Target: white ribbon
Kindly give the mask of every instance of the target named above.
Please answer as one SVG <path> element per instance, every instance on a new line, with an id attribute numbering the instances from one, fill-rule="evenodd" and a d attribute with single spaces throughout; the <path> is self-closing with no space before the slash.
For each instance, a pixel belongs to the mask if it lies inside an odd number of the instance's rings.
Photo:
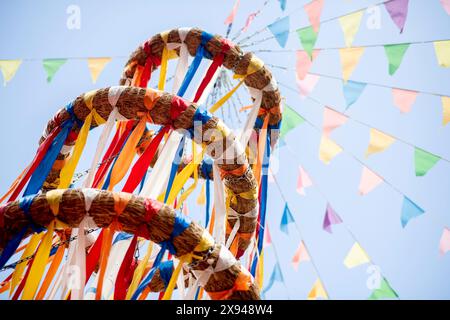
<path id="1" fill-rule="evenodd" d="M 168 43 L 167 46 L 168 50 L 173 50 L 177 48 L 180 48 L 179 60 L 177 65 L 173 82 L 172 93 L 176 94 L 178 91 L 184 79 L 186 73 L 188 69 L 189 52 L 186 43 L 185 45 L 185 40 L 187 35 L 192 28 L 178 28 L 179 37 L 182 43 Z"/>
<path id="2" fill-rule="evenodd" d="M 113 109 L 108 118 L 105 124 L 102 132 L 100 136 L 96 151 L 87 176 L 83 183 L 83 188 L 91 187 L 95 176 L 95 174 L 100 157 L 102 155 L 106 145 L 111 132 L 114 127 L 115 121 L 122 117 L 123 120 L 123 116 L 121 116 L 116 107 L 117 102 L 120 96 L 126 87 L 124 86 L 114 86 L 109 88 L 108 95 L 108 100 Z"/>
<path id="3" fill-rule="evenodd" d="M 152 171 L 151 172 L 140 193 L 140 197 L 141 196 L 153 199 L 157 199 L 160 194 L 165 191 L 168 181 L 171 169 L 171 165 L 170 165 L 175 157 L 179 144 L 183 136 L 180 132 L 176 131 L 172 131 L 169 136 L 168 140 L 165 144 L 161 153 L 156 162 Z"/>
<path id="4" fill-rule="evenodd" d="M 243 217 L 253 218 L 257 217 L 258 213 L 257 207 L 246 213 L 242 214 L 237 213 L 233 208 L 229 207 L 228 210 L 228 219 L 231 220 L 236 220 L 236 221 L 230 233 L 226 243 L 226 247 L 229 249 L 240 227 L 240 218 Z"/>

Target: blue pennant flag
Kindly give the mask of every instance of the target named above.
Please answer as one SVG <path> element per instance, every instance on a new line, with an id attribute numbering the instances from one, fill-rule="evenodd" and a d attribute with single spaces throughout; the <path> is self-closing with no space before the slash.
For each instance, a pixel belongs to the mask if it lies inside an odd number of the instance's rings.
<path id="1" fill-rule="evenodd" d="M 285 11 L 286 8 L 287 0 L 278 0 L 280 4 L 280 7 L 282 11 Z"/>
<path id="2" fill-rule="evenodd" d="M 426 212 L 411 200 L 408 197 L 404 196 L 402 209 L 401 218 L 401 222 L 403 229 L 407 225 L 410 220 L 419 216 L 425 213 Z"/>
<path id="3" fill-rule="evenodd" d="M 350 80 L 346 82 L 348 83 L 343 82 L 343 91 L 346 102 L 346 109 L 347 109 L 358 100 L 363 91 L 367 84 L 365 83 L 352 81 Z"/>
<path id="4" fill-rule="evenodd" d="M 289 36 L 289 32 L 290 24 L 289 16 L 285 16 L 287 17 L 282 18 L 267 26 L 267 27 L 272 33 L 275 37 L 280 46 L 284 48 L 287 42 Z"/>
<path id="5" fill-rule="evenodd" d="M 288 234 L 288 224 L 293 222 L 295 221 L 289 208 L 286 202 L 285 206 L 281 221 L 280 226 L 281 231 L 282 231 L 287 234 Z"/>
<path id="6" fill-rule="evenodd" d="M 275 265 L 271 275 L 269 281 L 263 291 L 263 293 L 264 293 L 270 290 L 273 285 L 275 281 L 282 282 L 284 282 L 284 280 L 280 266 L 278 262 Z"/>

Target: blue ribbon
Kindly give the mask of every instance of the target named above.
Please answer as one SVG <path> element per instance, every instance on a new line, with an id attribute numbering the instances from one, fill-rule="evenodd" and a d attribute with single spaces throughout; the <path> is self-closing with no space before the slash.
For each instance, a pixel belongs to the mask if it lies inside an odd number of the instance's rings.
<path id="1" fill-rule="evenodd" d="M 115 238 L 112 244 L 113 245 L 118 242 L 121 241 L 129 239 L 133 237 L 134 236 L 130 234 L 125 232 L 120 232 Z"/>
<path id="2" fill-rule="evenodd" d="M 174 268 L 173 260 L 168 260 L 170 261 L 165 261 L 160 264 L 159 269 L 161 278 L 163 281 L 166 289 L 168 285 L 173 273 L 173 266 Z"/>
<path id="3" fill-rule="evenodd" d="M 0 257 L 0 269 L 3 268 L 6 263 L 14 254 L 16 250 L 20 244 L 28 229 L 30 226 L 33 230 L 33 231 L 38 233 L 46 229 L 41 226 L 37 225 L 32 219 L 29 213 L 29 209 L 33 200 L 36 196 L 36 194 L 24 197 L 19 200 L 19 206 L 24 213 L 29 223 L 19 231 L 19 233 L 14 236 L 8 243 L 4 249 Z"/>
<path id="4" fill-rule="evenodd" d="M 202 125 L 206 124 L 211 118 L 213 116 L 207 110 L 203 110 L 203 111 L 199 108 L 198 107 L 195 113 L 194 112 L 193 123 L 194 121 L 194 126 L 188 129 L 191 138 L 195 137 L 194 136 L 195 129 L 198 122 L 201 122 Z"/>
<path id="5" fill-rule="evenodd" d="M 71 118 L 65 121 L 62 125 L 62 129 L 54 139 L 51 144 L 44 157 L 35 171 L 32 175 L 23 195 L 25 196 L 35 194 L 37 194 L 41 188 L 51 169 L 66 139 L 72 128 L 76 118 L 73 116 Z M 73 115 L 73 104 L 71 103 L 66 106 L 67 111 L 72 115 Z"/>
<path id="6" fill-rule="evenodd" d="M 201 42 L 197 49 L 196 55 L 187 72 L 184 79 L 182 84 L 179 89 L 177 95 L 183 97 L 198 68 L 203 58 L 212 59 L 212 54 L 206 50 L 206 44 L 212 39 L 213 35 L 206 32 L 202 32 L 201 38 Z"/>
<path id="7" fill-rule="evenodd" d="M 268 175 L 270 156 L 270 136 L 268 133 L 266 140 L 266 144 L 264 153 L 263 157 L 262 170 L 261 184 L 260 205 L 260 227 L 258 235 L 258 249 L 255 255 L 252 265 L 251 270 L 251 274 L 255 277 L 257 264 L 258 263 L 259 255 L 262 251 L 262 249 L 264 238 L 264 231 L 266 214 L 267 204 Z"/>
<path id="8" fill-rule="evenodd" d="M 174 224 L 172 232 L 168 240 L 166 240 L 160 243 L 161 248 L 156 257 L 153 264 L 152 268 L 147 276 L 141 283 L 133 295 L 131 300 L 136 300 L 140 294 L 148 285 L 151 281 L 156 271 L 160 265 L 165 252 L 167 249 L 172 255 L 176 255 L 176 250 L 173 244 L 173 239 L 178 236 L 188 228 L 190 224 L 190 219 L 187 217 L 178 213 L 175 216 Z"/>
<path id="9" fill-rule="evenodd" d="M 184 149 L 185 141 L 185 136 L 183 135 L 176 152 L 175 157 L 172 162 L 172 164 L 169 178 L 168 183 L 166 190 L 164 199 L 164 203 L 167 201 L 170 191 L 172 187 L 175 176 L 178 170 L 179 165 L 180 165 Z"/>

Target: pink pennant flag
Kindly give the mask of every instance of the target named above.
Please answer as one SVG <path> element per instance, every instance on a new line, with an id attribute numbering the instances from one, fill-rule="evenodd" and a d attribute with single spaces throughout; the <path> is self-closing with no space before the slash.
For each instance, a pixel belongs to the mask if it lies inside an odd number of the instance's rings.
<path id="1" fill-rule="evenodd" d="M 311 61 L 307 52 L 303 50 L 300 50 L 296 52 L 296 70 L 297 76 L 298 78 L 303 80 L 308 73 L 312 65 L 314 60 L 318 55 L 320 51 L 321 50 L 313 50 L 312 54 L 313 60 Z"/>
<path id="2" fill-rule="evenodd" d="M 310 74 L 307 74 L 304 79 L 300 79 L 296 76 L 297 84 L 299 88 L 300 98 L 305 99 L 313 90 L 320 78 L 319 76 Z"/>
<path id="3" fill-rule="evenodd" d="M 440 241 L 439 250 L 441 255 L 443 255 L 447 252 L 450 251 L 450 228 L 446 227 L 445 227 L 442 235 Z"/>
<path id="4" fill-rule="evenodd" d="M 304 9 L 307 14 L 309 18 L 309 20 L 313 28 L 316 33 L 319 31 L 320 25 L 320 18 L 324 3 L 324 0 L 312 0 L 312 1 L 304 6 Z"/>
<path id="5" fill-rule="evenodd" d="M 450 15 L 450 0 L 440 0 L 441 3 L 443 7 L 447 13 L 448 14 Z"/>
<path id="6" fill-rule="evenodd" d="M 332 234 L 332 230 L 331 226 L 335 224 L 339 224 L 342 223 L 342 219 L 340 217 L 328 203 L 327 206 L 323 223 L 323 229 L 328 232 Z"/>
<path id="7" fill-rule="evenodd" d="M 225 21 L 224 24 L 228 25 L 232 23 L 233 23 L 234 20 L 240 3 L 240 0 L 236 0 L 236 1 L 230 14 Z"/>
<path id="8" fill-rule="evenodd" d="M 308 174 L 303 168 L 302 166 L 299 166 L 299 173 L 297 182 L 297 186 L 296 190 L 299 194 L 304 196 L 305 194 L 305 188 L 312 186 L 312 181 Z"/>
<path id="9" fill-rule="evenodd" d="M 270 245 L 272 244 L 271 236 L 269 230 L 268 225 L 266 225 L 266 227 L 264 229 L 264 240 L 263 247 L 265 248 Z"/>
<path id="10" fill-rule="evenodd" d="M 392 89 L 393 99 L 394 105 L 403 113 L 407 113 L 411 111 L 411 108 L 415 101 L 417 97 L 418 93 L 417 91 L 406 90 L 394 88 Z"/>
<path id="11" fill-rule="evenodd" d="M 259 15 L 259 11 L 257 12 L 251 13 L 247 18 L 245 25 L 242 29 L 242 32 L 246 32 L 257 15 L 258 13 Z"/>
<path id="12" fill-rule="evenodd" d="M 375 188 L 381 183 L 383 182 L 383 179 L 380 177 L 375 173 L 366 167 L 364 165 L 362 172 L 361 178 L 359 186 L 359 191 L 360 195 L 365 195 L 367 194 Z"/>
<path id="13" fill-rule="evenodd" d="M 301 241 L 299 246 L 294 255 L 292 259 L 292 264 L 293 268 L 297 271 L 298 269 L 298 265 L 302 262 L 310 261 L 311 260 L 307 250 L 303 241 Z"/>
<path id="14" fill-rule="evenodd" d="M 323 124 L 323 134 L 327 137 L 329 137 L 330 133 L 335 129 L 344 124 L 348 119 L 348 117 L 343 114 L 336 111 L 328 107 L 324 107 Z"/>
<path id="15" fill-rule="evenodd" d="M 187 216 L 189 215 L 189 211 L 188 207 L 186 203 L 184 203 L 182 209 L 182 213 Z"/>

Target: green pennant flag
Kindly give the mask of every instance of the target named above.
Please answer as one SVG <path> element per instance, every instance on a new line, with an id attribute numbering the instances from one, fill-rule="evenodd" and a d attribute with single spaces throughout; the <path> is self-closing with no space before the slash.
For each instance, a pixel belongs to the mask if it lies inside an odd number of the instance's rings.
<path id="1" fill-rule="evenodd" d="M 284 106 L 282 124 L 281 122 L 280 137 L 282 140 L 288 132 L 304 122 L 306 120 L 301 116 L 293 109 L 287 105 L 285 104 Z"/>
<path id="2" fill-rule="evenodd" d="M 315 32 L 312 26 L 304 28 L 303 28 L 296 30 L 303 48 L 308 54 L 311 60 L 313 59 L 313 55 L 312 55 L 315 44 L 317 39 L 318 33 Z"/>
<path id="3" fill-rule="evenodd" d="M 408 48 L 410 44 L 406 44 L 400 44 L 386 45 L 384 46 L 385 50 L 389 63 L 389 74 L 392 75 L 396 72 L 400 65 L 404 56 L 404 55 Z"/>
<path id="4" fill-rule="evenodd" d="M 47 74 L 47 81 L 49 84 L 52 80 L 52 79 L 61 66 L 65 63 L 66 63 L 67 59 L 44 59 L 43 62 L 43 66 Z"/>
<path id="5" fill-rule="evenodd" d="M 383 277 L 380 284 L 379 288 L 374 290 L 368 299 L 371 300 L 377 300 L 385 298 L 398 298 L 398 294 L 392 289 L 387 280 Z"/>
<path id="6" fill-rule="evenodd" d="M 441 159 L 440 157 L 426 151 L 417 147 L 415 147 L 415 170 L 416 176 L 423 176 Z"/>

